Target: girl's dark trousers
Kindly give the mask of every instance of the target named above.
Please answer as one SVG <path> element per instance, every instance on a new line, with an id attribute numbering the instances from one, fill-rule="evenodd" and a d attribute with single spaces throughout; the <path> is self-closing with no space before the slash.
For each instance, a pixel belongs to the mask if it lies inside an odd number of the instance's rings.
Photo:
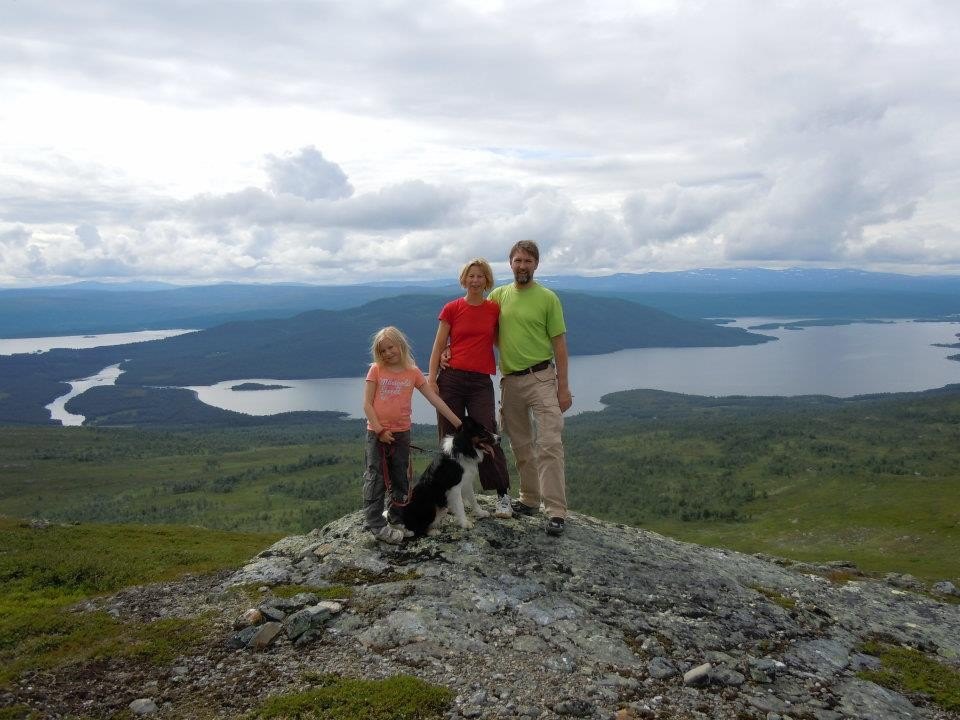
<path id="1" fill-rule="evenodd" d="M 384 461 L 382 451 L 386 456 L 386 462 L 392 485 L 392 498 L 398 502 L 405 502 L 408 490 L 408 468 L 410 449 L 410 431 L 393 432 L 394 442 L 389 444 L 380 442 L 373 431 L 368 430 L 366 441 L 366 466 L 364 474 L 363 494 L 365 527 L 375 533 L 387 524 L 382 514 L 385 502 L 385 484 L 383 474 Z M 398 521 L 395 513 L 391 513 L 391 521 Z"/>
<path id="2" fill-rule="evenodd" d="M 455 414 L 462 418 L 465 414 L 471 417 L 493 433 L 497 433 L 495 398 L 492 379 L 488 374 L 448 368 L 439 373 L 438 384 L 440 396 Z M 505 457 L 502 448 L 498 445 L 493 448 L 493 456 L 485 455 L 479 467 L 480 482 L 483 489 L 497 491 L 498 495 L 506 494 L 509 488 L 509 474 Z M 438 413 L 438 425 L 440 437 L 453 433 L 454 429 L 447 419 Z"/>

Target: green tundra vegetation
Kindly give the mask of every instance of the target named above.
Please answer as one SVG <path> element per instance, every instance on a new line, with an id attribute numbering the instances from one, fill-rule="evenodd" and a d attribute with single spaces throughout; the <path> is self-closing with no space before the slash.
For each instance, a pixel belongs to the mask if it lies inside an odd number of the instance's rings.
<path id="1" fill-rule="evenodd" d="M 94 661 L 107 657 L 134 657 L 143 662 L 166 663 L 202 640 L 209 631 L 209 619 L 167 619 L 149 623 L 119 620 L 102 610 L 79 613 L 70 608 L 85 599 L 139 583 L 171 579 L 188 572 L 203 573 L 240 564 L 277 538 L 277 534 L 224 532 L 193 527 L 94 524 L 72 525 L 33 525 L 0 516 L 0 687 L 4 687 L 24 670 L 50 668 L 81 661 Z"/>
<path id="2" fill-rule="evenodd" d="M 607 396 L 605 411 L 571 416 L 565 428 L 570 508 L 611 521 L 635 525 L 694 542 L 805 560 L 852 560 L 865 570 L 909 572 L 927 579 L 957 578 L 960 572 L 955 550 L 960 542 L 960 386 L 944 390 L 840 399 L 818 396 L 787 398 L 739 397 L 706 398 L 655 391 L 628 391 Z M 303 532 L 358 509 L 363 457 L 363 423 L 330 416 L 297 424 L 188 429 L 9 427 L 0 434 L 0 505 L 9 516 L 83 522 L 176 523 L 247 532 Z M 423 448 L 435 448 L 434 427 L 417 426 L 413 442 Z M 432 457 L 426 452 L 416 455 L 417 471 Z"/>
<path id="3" fill-rule="evenodd" d="M 205 641 L 211 618 L 175 619 L 143 624 L 114 618 L 102 610 L 75 612 L 76 603 L 130 585 L 237 566 L 285 533 L 306 531 L 358 508 L 363 457 L 363 422 L 318 414 L 270 424 L 235 427 L 6 427 L 0 436 L 0 558 L 0 689 L 24 672 L 116 657 L 161 664 Z M 606 410 L 570 417 L 565 434 L 571 508 L 618 523 L 637 525 L 685 540 L 808 561 L 851 560 L 866 572 L 909 572 L 925 580 L 960 579 L 960 385 L 935 391 L 841 399 L 826 397 L 768 398 L 686 396 L 656 391 L 632 391 L 608 395 Z M 392 690 L 428 699 L 437 718 L 449 700 L 444 691 L 401 677 L 368 686 L 353 680 L 319 677 L 305 693 L 274 698 L 253 711 L 255 717 L 312 716 L 305 710 L 323 708 L 332 717 L 412 718 L 406 708 L 377 706 L 377 698 Z M 882 673 L 870 678 L 894 688 L 921 688 L 945 708 L 957 708 L 958 678 L 895 648 L 884 648 Z M 418 425 L 413 441 L 425 449 L 435 445 L 435 428 Z M 418 470 L 431 459 L 427 452 L 415 456 Z M 30 523 L 25 518 L 45 518 L 54 524 Z"/>

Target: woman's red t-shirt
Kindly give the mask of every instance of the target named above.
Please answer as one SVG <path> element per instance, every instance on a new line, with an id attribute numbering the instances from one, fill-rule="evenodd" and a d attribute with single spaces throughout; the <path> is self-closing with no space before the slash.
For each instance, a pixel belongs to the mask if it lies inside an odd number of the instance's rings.
<path id="1" fill-rule="evenodd" d="M 479 305 L 470 305 L 463 297 L 446 304 L 441 311 L 439 319 L 448 323 L 450 327 L 450 338 L 451 358 L 448 366 L 461 370 L 476 372 L 492 375 L 496 374 L 496 364 L 493 350 L 500 310 L 498 304 L 486 299 Z"/>

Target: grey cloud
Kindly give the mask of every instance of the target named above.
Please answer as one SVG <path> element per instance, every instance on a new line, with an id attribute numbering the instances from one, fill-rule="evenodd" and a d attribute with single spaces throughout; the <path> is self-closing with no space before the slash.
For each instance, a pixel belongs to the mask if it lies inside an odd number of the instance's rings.
<path id="1" fill-rule="evenodd" d="M 457 221 L 467 198 L 465 192 L 457 189 L 442 188 L 419 181 L 410 181 L 387 187 L 375 193 L 368 193 L 341 200 L 308 200 L 288 194 L 273 195 L 257 188 L 248 188 L 242 191 L 221 196 L 208 195 L 195 198 L 185 204 L 186 213 L 206 223 L 218 219 L 251 222 L 264 225 L 303 224 L 318 226 L 378 230 L 427 228 Z"/>
<path id="2" fill-rule="evenodd" d="M 768 168 L 769 182 L 752 202 L 721 225 L 727 241 L 726 256 L 731 261 L 833 261 L 846 260 L 869 228 L 909 219 L 930 190 L 934 178 L 920 148 L 922 139 L 905 131 L 895 111 L 897 99 L 876 91 L 868 97 L 854 95 L 839 101 L 818 97 L 806 99 L 793 115 L 759 135 L 749 152 Z"/>
<path id="3" fill-rule="evenodd" d="M 465 190 L 438 187 L 416 180 L 389 186 L 375 193 L 364 194 L 332 206 L 332 224 L 347 227 L 363 227 L 377 229 L 432 227 L 459 221 L 461 211 L 468 198 Z"/>
<path id="4" fill-rule="evenodd" d="M 353 188 L 340 166 L 325 159 L 320 151 L 312 146 L 302 148 L 296 155 L 281 157 L 271 155 L 267 156 L 267 170 L 270 180 L 270 189 L 276 193 L 288 193 L 308 200 L 325 199 L 335 200 L 350 197 L 353 193 Z"/>
<path id="5" fill-rule="evenodd" d="M 27 228 L 18 225 L 6 230 L 0 232 L 0 245 L 4 245 L 10 247 L 20 247 L 25 246 L 31 237 L 31 233 Z"/>
<path id="6" fill-rule="evenodd" d="M 686 236 L 707 231 L 732 210 L 742 207 L 756 190 L 753 184 L 734 184 L 730 185 L 700 185 L 692 187 L 668 186 L 654 193 L 633 193 L 625 198 L 622 208 L 624 221 L 635 243 L 639 245 L 664 243 Z"/>
<path id="7" fill-rule="evenodd" d="M 103 241 L 96 226 L 88 224 L 82 224 L 75 229 L 75 235 L 83 244 L 88 249 L 98 245 Z"/>

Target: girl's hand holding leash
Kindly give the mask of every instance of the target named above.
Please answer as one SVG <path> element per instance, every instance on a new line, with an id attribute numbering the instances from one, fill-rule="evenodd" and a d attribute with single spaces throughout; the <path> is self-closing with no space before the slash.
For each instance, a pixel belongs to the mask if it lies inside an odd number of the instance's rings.
<path id="1" fill-rule="evenodd" d="M 386 444 L 390 444 L 394 442 L 394 437 L 391 431 L 387 429 L 383 429 L 377 436 L 379 441 Z"/>

